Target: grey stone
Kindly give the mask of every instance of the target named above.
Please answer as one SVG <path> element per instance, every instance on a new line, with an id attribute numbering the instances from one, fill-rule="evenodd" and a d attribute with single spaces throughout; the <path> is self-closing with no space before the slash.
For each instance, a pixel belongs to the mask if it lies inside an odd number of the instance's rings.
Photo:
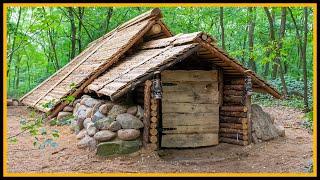
<path id="1" fill-rule="evenodd" d="M 77 121 L 77 124 L 79 128 L 79 130 L 82 130 L 84 128 L 83 124 L 85 123 L 83 123 L 85 119 L 79 118 L 75 121 Z"/>
<path id="2" fill-rule="evenodd" d="M 127 109 L 127 113 L 135 116 L 136 114 L 138 109 L 137 106 L 134 106 L 130 107 Z"/>
<path id="3" fill-rule="evenodd" d="M 76 116 L 77 116 L 77 113 L 80 106 L 80 103 L 77 103 L 74 107 L 73 111 L 73 115 Z"/>
<path id="4" fill-rule="evenodd" d="M 110 124 L 114 121 L 114 119 L 108 116 L 109 117 L 106 117 L 102 119 L 97 120 L 95 123 L 94 122 L 96 128 L 100 130 L 105 130 L 109 129 Z"/>
<path id="5" fill-rule="evenodd" d="M 285 128 L 281 125 L 275 124 L 275 126 L 279 136 L 282 137 L 286 136 L 285 135 Z"/>
<path id="6" fill-rule="evenodd" d="M 116 121 L 118 121 L 120 123 L 122 128 L 125 129 L 138 129 L 143 127 L 144 126 L 142 122 L 136 117 L 130 114 L 126 113 L 122 114 L 120 114 L 116 117 Z"/>
<path id="7" fill-rule="evenodd" d="M 108 130 L 103 130 L 98 132 L 94 135 L 94 137 L 95 139 L 100 142 L 107 141 L 108 141 L 116 137 L 116 133 L 113 132 Z"/>
<path id="8" fill-rule="evenodd" d="M 268 113 L 264 112 L 260 106 L 256 104 L 252 104 L 251 107 L 251 116 L 252 126 L 252 130 L 256 136 L 259 142 L 259 140 L 261 140 L 265 141 L 273 139 L 279 137 L 279 133 L 276 127 L 272 122 L 273 122 L 271 117 Z"/>
<path id="9" fill-rule="evenodd" d="M 121 129 L 117 131 L 117 134 L 119 139 L 128 141 L 129 140 L 133 140 L 139 137 L 140 135 L 140 131 L 135 129 Z"/>
<path id="10" fill-rule="evenodd" d="M 80 131 L 76 136 L 77 139 L 81 139 L 84 138 L 87 133 L 88 132 L 84 129 Z"/>
<path id="11" fill-rule="evenodd" d="M 140 119 L 143 119 L 144 115 L 144 111 L 143 108 L 139 105 L 137 106 L 137 110 L 136 117 L 137 115 L 138 119 L 142 120 Z"/>
<path id="12" fill-rule="evenodd" d="M 92 137 L 93 136 L 95 135 L 97 131 L 96 126 L 95 128 L 93 124 L 92 126 L 88 126 L 87 130 L 87 134 Z"/>
<path id="13" fill-rule="evenodd" d="M 92 107 L 91 108 L 98 103 L 99 103 L 99 101 L 93 98 L 86 98 L 88 97 L 84 98 L 80 101 L 80 104 L 84 105 L 88 107 Z"/>
<path id="14" fill-rule="evenodd" d="M 77 147 L 81 149 L 83 148 L 87 148 L 87 147 L 91 149 L 93 149 L 96 145 L 96 140 L 94 138 L 87 135 L 83 138 L 77 143 Z"/>
<path id="15" fill-rule="evenodd" d="M 92 117 L 91 120 L 92 118 L 92 122 L 94 122 L 94 123 L 99 120 L 104 118 L 107 117 L 98 111 L 96 111 Z"/>
<path id="16" fill-rule="evenodd" d="M 109 112 L 112 108 L 114 104 L 110 102 L 106 102 L 108 103 L 102 104 L 99 108 L 99 110 L 102 114 L 107 115 L 108 115 Z"/>
<path id="17" fill-rule="evenodd" d="M 75 115 L 77 118 L 84 119 L 88 117 L 91 111 L 91 108 L 89 108 L 84 105 L 80 105 L 78 109 L 77 110 L 76 114 Z"/>
<path id="18" fill-rule="evenodd" d="M 75 132 L 76 133 L 80 131 L 80 128 L 76 120 L 71 121 L 71 124 L 69 126 L 69 127 L 71 131 L 71 132 Z"/>
<path id="19" fill-rule="evenodd" d="M 119 122 L 115 121 L 113 121 L 110 125 L 108 129 L 109 130 L 114 132 L 120 130 L 121 128 L 121 124 Z"/>
<path id="20" fill-rule="evenodd" d="M 108 117 L 109 116 L 116 118 L 117 116 L 118 115 L 124 113 L 126 113 L 127 110 L 126 107 L 125 107 L 121 105 L 114 105 L 108 113 Z"/>
<path id="21" fill-rule="evenodd" d="M 69 105 L 65 107 L 64 107 L 63 111 L 66 112 L 72 112 L 73 111 L 73 107 Z"/>
<path id="22" fill-rule="evenodd" d="M 90 98 L 92 97 L 86 94 L 85 94 L 83 95 L 82 95 L 81 99 L 86 98 Z"/>
<path id="23" fill-rule="evenodd" d="M 80 103 L 81 99 L 77 99 L 75 100 L 74 101 L 72 104 L 73 107 L 77 106 L 75 105 L 79 103 L 80 106 Z"/>
<path id="24" fill-rule="evenodd" d="M 57 120 L 69 119 L 73 117 L 71 116 L 73 116 L 71 112 L 66 112 L 63 111 L 59 112 L 57 116 Z"/>
<path id="25" fill-rule="evenodd" d="M 90 118 L 94 116 L 93 115 L 99 110 L 99 108 L 102 104 L 102 102 L 98 102 L 98 103 L 94 105 L 90 114 L 89 113 Z"/>
<path id="26" fill-rule="evenodd" d="M 91 118 L 86 118 L 83 122 L 83 123 L 84 128 L 88 129 L 87 128 L 88 123 L 93 123 L 91 120 Z"/>
<path id="27" fill-rule="evenodd" d="M 99 143 L 97 147 L 97 155 L 102 156 L 109 156 L 117 154 L 129 154 L 138 151 L 141 146 L 141 142 L 140 140 L 126 141 L 118 140 L 114 140 L 114 141 Z"/>

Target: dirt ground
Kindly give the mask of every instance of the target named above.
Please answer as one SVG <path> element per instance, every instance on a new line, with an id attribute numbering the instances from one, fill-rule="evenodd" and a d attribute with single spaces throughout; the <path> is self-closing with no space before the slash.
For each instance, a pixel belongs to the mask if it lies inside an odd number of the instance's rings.
<path id="1" fill-rule="evenodd" d="M 19 136 L 17 143 L 8 142 L 8 172 L 111 172 L 236 172 L 306 172 L 305 168 L 312 160 L 312 137 L 310 133 L 300 125 L 303 114 L 301 111 L 284 107 L 265 108 L 263 109 L 272 114 L 280 124 L 284 125 L 287 136 L 273 140 L 247 146 L 240 146 L 222 143 L 216 146 L 210 147 L 191 149 L 171 149 L 161 150 L 156 153 L 148 150 L 141 150 L 135 153 L 125 156 L 120 156 L 104 158 L 96 156 L 94 153 L 87 150 L 81 150 L 76 147 L 76 135 L 71 133 L 68 126 L 47 126 L 46 129 L 57 129 L 60 133 L 60 137 L 57 139 L 58 147 L 54 148 L 50 147 L 40 150 L 33 146 L 33 138 L 27 133 L 23 133 Z M 19 122 L 22 117 L 27 118 L 29 113 L 26 107 L 23 106 L 13 107 L 8 107 L 8 136 L 14 135 L 20 132 L 20 126 Z"/>

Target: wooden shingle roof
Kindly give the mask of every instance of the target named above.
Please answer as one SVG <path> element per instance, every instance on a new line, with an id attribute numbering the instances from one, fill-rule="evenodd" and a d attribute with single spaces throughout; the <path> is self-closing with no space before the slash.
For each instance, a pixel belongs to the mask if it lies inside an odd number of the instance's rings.
<path id="1" fill-rule="evenodd" d="M 87 86 L 90 82 L 96 78 L 113 64 L 149 30 L 162 16 L 160 10 L 156 8 L 141 15 L 125 23 L 93 42 L 81 53 L 66 65 L 51 76 L 20 99 L 23 104 L 33 107 L 43 112 L 47 112 L 59 104 L 63 98 L 71 94 L 75 96 L 82 92 L 83 88 Z M 51 101 L 52 106 L 48 107 L 44 107 L 43 105 Z"/>
<path id="2" fill-rule="evenodd" d="M 221 49 L 216 46 L 212 37 L 202 32 L 195 32 L 197 33 L 184 34 L 180 34 L 172 37 L 155 40 L 147 42 L 141 45 L 139 51 L 131 56 L 123 59 L 116 63 L 113 68 L 110 69 L 98 78 L 93 81 L 88 87 L 89 92 L 95 92 L 100 96 L 104 95 L 108 96 L 112 99 L 119 97 L 149 77 L 153 75 L 154 72 L 161 71 L 184 59 L 193 53 L 197 53 L 201 59 L 202 54 L 206 54 L 205 58 L 213 61 L 213 63 L 225 70 L 224 74 L 229 75 L 232 71 L 232 75 L 236 74 L 240 76 L 248 75 L 252 77 L 254 85 L 259 86 L 261 89 L 277 98 L 281 98 L 280 93 L 265 81 L 260 78 L 253 72 L 239 63 L 239 62 L 231 57 Z M 202 36 L 205 36 L 207 40 L 203 40 Z"/>

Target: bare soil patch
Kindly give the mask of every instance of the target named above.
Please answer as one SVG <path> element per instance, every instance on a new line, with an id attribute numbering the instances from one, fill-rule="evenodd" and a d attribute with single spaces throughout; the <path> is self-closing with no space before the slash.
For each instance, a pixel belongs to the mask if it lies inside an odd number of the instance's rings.
<path id="1" fill-rule="evenodd" d="M 216 146 L 210 147 L 191 149 L 165 149 L 155 152 L 144 149 L 132 154 L 124 156 L 118 156 L 105 158 L 96 156 L 94 153 L 87 150 L 78 149 L 76 145 L 76 135 L 71 133 L 68 126 L 46 126 L 47 129 L 57 129 L 60 133 L 60 138 L 55 142 L 59 143 L 57 148 L 48 147 L 42 150 L 38 149 L 33 146 L 33 137 L 26 133 L 21 134 L 18 138 L 18 143 L 8 143 L 8 158 L 7 162 L 9 172 L 99 172 L 103 173 L 108 172 L 305 172 L 305 168 L 312 158 L 312 135 L 305 129 L 301 125 L 303 114 L 300 110 L 284 107 L 264 107 L 263 109 L 274 116 L 277 122 L 285 127 L 286 132 L 286 136 L 266 142 L 244 146 L 240 146 L 222 143 Z M 21 117 L 28 118 L 28 109 L 24 106 L 10 106 L 8 109 L 8 136 L 16 134 L 21 131 L 19 122 Z"/>

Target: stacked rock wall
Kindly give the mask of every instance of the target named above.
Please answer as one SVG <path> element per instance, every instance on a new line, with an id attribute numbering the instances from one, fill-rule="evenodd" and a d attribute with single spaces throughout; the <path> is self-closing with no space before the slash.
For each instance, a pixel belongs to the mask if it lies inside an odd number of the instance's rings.
<path id="1" fill-rule="evenodd" d="M 108 101 L 96 99 L 87 95 L 83 95 L 80 99 L 75 100 L 72 105 L 66 107 L 63 112 L 59 112 L 57 119 L 61 119 L 66 116 L 73 115 L 73 118 L 69 128 L 78 135 L 75 137 L 79 140 L 77 144 L 77 148 L 87 148 L 90 150 L 96 150 L 98 155 L 106 156 L 116 154 L 127 154 L 138 150 L 141 145 L 141 131 L 143 127 L 142 117 L 143 119 L 143 108 L 139 105 L 132 105 L 128 106 L 121 103 L 115 103 Z"/>

